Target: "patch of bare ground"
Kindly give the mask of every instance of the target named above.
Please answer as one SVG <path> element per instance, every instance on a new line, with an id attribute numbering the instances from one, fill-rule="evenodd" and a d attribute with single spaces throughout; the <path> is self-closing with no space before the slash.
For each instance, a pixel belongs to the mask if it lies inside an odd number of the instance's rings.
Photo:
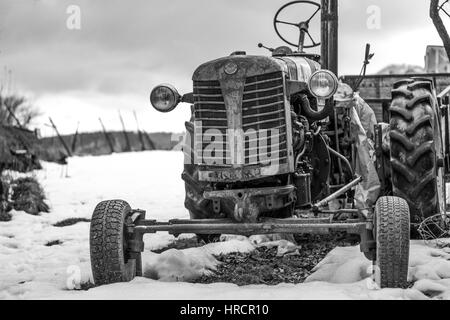
<path id="1" fill-rule="evenodd" d="M 277 248 L 269 248 L 261 246 L 249 253 L 233 253 L 215 257 L 222 262 L 218 267 L 217 270 L 210 275 L 204 275 L 195 282 L 204 283 L 222 282 L 233 283 L 240 286 L 244 285 L 257 284 L 276 285 L 280 283 L 302 283 L 311 274 L 311 270 L 333 249 L 337 246 L 344 246 L 355 245 L 359 239 L 352 238 L 342 234 L 324 235 L 325 236 L 309 235 L 299 235 L 295 237 L 298 245 L 302 247 L 298 251 L 299 255 L 293 255 L 277 256 Z"/>
<path id="2" fill-rule="evenodd" d="M 328 235 L 296 235 L 295 238 L 300 247 L 298 255 L 293 255 L 277 256 L 277 247 L 270 248 L 262 246 L 258 247 L 253 251 L 249 253 L 232 253 L 219 255 L 215 258 L 221 262 L 218 266 L 216 271 L 209 275 L 205 275 L 193 282 L 206 284 L 218 282 L 232 283 L 240 286 L 244 285 L 257 284 L 276 285 L 280 283 L 302 283 L 311 274 L 311 270 L 333 249 L 338 246 L 350 246 L 358 244 L 359 239 L 344 233 L 335 233 Z M 171 248 L 182 249 L 204 245 L 204 243 L 200 242 L 195 238 L 177 240 L 165 248 L 153 251 L 159 253 Z"/>

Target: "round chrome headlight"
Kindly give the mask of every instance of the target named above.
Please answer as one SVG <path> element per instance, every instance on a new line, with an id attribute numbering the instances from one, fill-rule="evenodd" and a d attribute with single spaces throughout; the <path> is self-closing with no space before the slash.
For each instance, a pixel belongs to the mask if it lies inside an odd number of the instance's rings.
<path id="1" fill-rule="evenodd" d="M 329 99 L 336 93 L 338 86 L 338 80 L 336 76 L 330 71 L 326 70 L 319 70 L 312 74 L 310 78 L 308 83 L 310 92 L 317 98 L 325 99 Z"/>
<path id="2" fill-rule="evenodd" d="M 177 106 L 181 99 L 180 95 L 174 87 L 168 84 L 163 84 L 155 87 L 152 91 L 150 95 L 150 101 L 152 105 L 157 111 L 164 112 L 169 112 L 173 110 Z"/>

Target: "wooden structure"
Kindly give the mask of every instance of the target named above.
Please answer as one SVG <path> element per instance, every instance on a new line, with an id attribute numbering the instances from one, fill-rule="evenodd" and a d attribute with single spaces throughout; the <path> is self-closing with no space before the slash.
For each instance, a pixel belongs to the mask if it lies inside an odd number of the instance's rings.
<path id="1" fill-rule="evenodd" d="M 395 82 L 406 78 L 416 77 L 432 79 L 437 93 L 438 94 L 446 89 L 450 84 L 450 73 L 434 73 L 430 74 L 401 74 L 379 75 L 369 75 L 365 77 L 360 86 L 359 91 L 360 96 L 372 107 L 375 112 L 378 122 L 389 122 L 388 111 L 391 99 L 391 91 Z M 351 86 L 358 80 L 359 76 L 354 75 L 350 76 L 345 76 L 341 77 L 342 81 L 350 85 Z"/>
<path id="2" fill-rule="evenodd" d="M 450 62 L 444 47 L 442 46 L 428 46 L 426 50 L 425 59 L 425 66 L 426 72 L 431 73 L 450 73 Z"/>

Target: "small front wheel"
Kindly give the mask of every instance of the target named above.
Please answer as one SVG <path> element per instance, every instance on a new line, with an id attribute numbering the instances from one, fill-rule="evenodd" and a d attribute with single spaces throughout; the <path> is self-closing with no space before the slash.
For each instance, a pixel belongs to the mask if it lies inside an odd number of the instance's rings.
<path id="1" fill-rule="evenodd" d="M 91 220 L 90 233 L 90 246 L 91 266 L 95 285 L 101 285 L 119 282 L 127 282 L 132 280 L 141 270 L 141 259 L 140 254 L 136 257 L 132 259 L 127 249 L 127 242 L 129 237 L 126 232 L 125 224 L 130 215 L 131 209 L 127 202 L 120 200 L 111 200 L 101 202 L 96 206 Z"/>
<path id="2" fill-rule="evenodd" d="M 405 288 L 407 285 L 407 281 L 409 257 L 410 233 L 410 215 L 408 203 L 403 198 L 391 197 L 381 197 L 377 202 L 375 208 L 375 228 L 376 250 L 376 282 L 380 288 Z"/>

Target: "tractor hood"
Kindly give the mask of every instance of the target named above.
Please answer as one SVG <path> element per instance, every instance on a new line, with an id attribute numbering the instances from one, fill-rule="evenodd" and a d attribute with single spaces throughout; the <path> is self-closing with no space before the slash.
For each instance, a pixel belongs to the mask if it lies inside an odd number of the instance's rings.
<path id="1" fill-rule="evenodd" d="M 193 75 L 193 81 L 209 81 L 231 79 L 243 79 L 254 76 L 282 71 L 289 79 L 307 82 L 312 74 L 316 71 L 320 69 L 320 64 L 305 57 L 297 56 L 293 56 L 273 57 L 245 55 L 242 54 L 238 55 L 233 55 L 208 62 L 199 66 Z"/>

